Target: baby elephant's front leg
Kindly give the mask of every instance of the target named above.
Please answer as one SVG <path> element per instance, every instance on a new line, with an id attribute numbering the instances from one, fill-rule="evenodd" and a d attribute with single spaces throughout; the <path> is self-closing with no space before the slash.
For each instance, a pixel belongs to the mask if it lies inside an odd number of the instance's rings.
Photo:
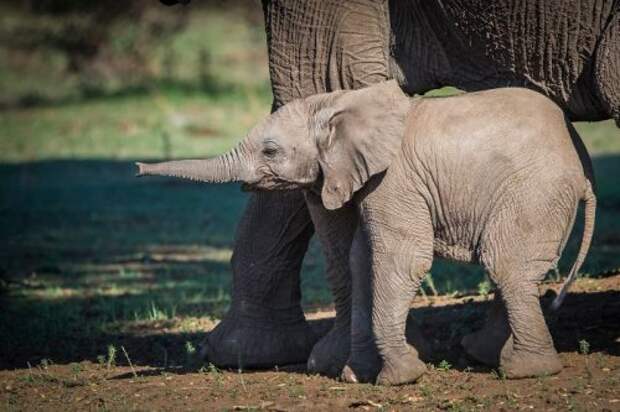
<path id="1" fill-rule="evenodd" d="M 426 370 L 426 366 L 419 358 L 417 350 L 406 342 L 405 331 L 406 323 L 411 303 L 417 292 L 424 276 L 430 270 L 433 254 L 433 232 L 428 209 L 416 204 L 408 210 L 399 210 L 395 207 L 381 208 L 368 208 L 364 210 L 363 222 L 368 222 L 368 235 L 372 259 L 371 267 L 372 311 L 372 328 L 383 365 L 376 380 L 377 384 L 394 385 L 416 381 Z M 400 204 L 395 200 L 394 205 Z"/>
<path id="2" fill-rule="evenodd" d="M 352 383 L 362 383 L 375 382 L 382 365 L 381 359 L 378 352 L 372 329 L 372 297 L 371 274 L 371 252 L 369 242 L 364 230 L 358 228 L 351 248 L 350 265 L 352 278 L 351 353 L 341 376 L 344 381 Z M 430 348 L 416 322 L 408 322 L 406 327 L 408 339 L 423 359 L 430 355 Z"/>

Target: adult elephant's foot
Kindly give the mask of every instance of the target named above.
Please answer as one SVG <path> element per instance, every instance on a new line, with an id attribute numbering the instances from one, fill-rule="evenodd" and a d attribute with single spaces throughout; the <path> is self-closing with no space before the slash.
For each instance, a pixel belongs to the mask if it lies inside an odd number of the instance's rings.
<path id="1" fill-rule="evenodd" d="M 340 373 L 349 356 L 351 331 L 349 325 L 345 325 L 341 326 L 335 325 L 328 333 L 316 343 L 312 350 L 308 359 L 307 366 L 308 372 L 315 373 L 332 377 L 337 377 Z"/>
<path id="2" fill-rule="evenodd" d="M 467 355 L 473 359 L 485 365 L 492 367 L 497 367 L 500 363 L 500 355 L 505 348 L 512 347 L 512 337 L 507 320 L 502 322 L 493 322 L 489 320 L 483 329 L 464 336 L 461 341 L 461 345 L 464 349 Z"/>
<path id="3" fill-rule="evenodd" d="M 430 361 L 432 354 L 432 347 L 429 341 L 425 337 L 416 318 L 412 316 L 407 316 L 406 333 L 406 339 L 409 344 L 414 347 L 418 354 L 419 358 L 425 361 Z"/>
<path id="4" fill-rule="evenodd" d="M 491 307 L 488 312 L 486 322 L 482 329 L 464 336 L 461 341 L 461 345 L 464 349 L 468 356 L 481 363 L 493 367 L 497 367 L 500 362 L 500 355 L 504 347 L 512 347 L 512 337 L 505 307 L 498 291 L 496 295 Z"/>
<path id="5" fill-rule="evenodd" d="M 363 345 L 359 345 L 353 348 L 348 360 L 342 370 L 340 377 L 344 382 L 353 383 L 368 383 L 375 382 L 377 376 L 381 368 L 381 360 L 374 344 L 370 340 L 368 343 Z"/>
<path id="6" fill-rule="evenodd" d="M 461 341 L 461 345 L 469 357 L 485 365 L 492 367 L 497 367 L 499 363 L 500 354 L 503 346 L 506 340 L 499 339 L 492 334 L 485 330 L 481 330 L 464 336 Z"/>
<path id="7" fill-rule="evenodd" d="M 562 365 L 558 355 L 555 349 L 551 348 L 547 350 L 539 352 L 531 352 L 524 350 L 506 350 L 502 351 L 500 362 L 500 368 L 506 378 L 513 379 L 553 375 L 558 373 L 562 370 Z"/>
<path id="8" fill-rule="evenodd" d="M 251 308 L 244 304 L 244 310 L 231 310 L 227 315 L 206 338 L 201 351 L 204 360 L 222 368 L 237 368 L 241 369 L 268 368 L 283 365 L 305 363 L 318 337 L 306 321 L 301 310 L 283 313 L 279 311 L 270 311 L 264 308 Z"/>
<path id="9" fill-rule="evenodd" d="M 300 303 L 301 297 L 299 273 L 304 254 L 313 231 L 303 194 L 297 191 L 284 192 L 252 192 L 239 225 L 231 262 L 233 271 L 231 307 L 221 323 L 207 336 L 202 353 L 207 361 L 221 367 L 246 368 L 269 368 L 291 364 L 305 364 L 312 348 L 319 338 L 306 321 Z"/>
<path id="10" fill-rule="evenodd" d="M 379 385 L 398 385 L 416 382 L 427 370 L 426 365 L 419 359 L 417 351 L 412 347 L 407 344 L 407 349 L 404 353 L 400 353 L 396 356 L 390 356 L 390 358 L 385 360 L 382 368 L 377 377 L 376 383 Z"/>

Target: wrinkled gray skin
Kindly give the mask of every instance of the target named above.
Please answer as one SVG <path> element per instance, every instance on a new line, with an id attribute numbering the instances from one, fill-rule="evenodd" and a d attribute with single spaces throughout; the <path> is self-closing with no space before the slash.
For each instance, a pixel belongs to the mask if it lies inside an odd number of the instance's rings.
<path id="1" fill-rule="evenodd" d="M 548 271 L 555 268 L 572 227 L 579 200 L 586 200 L 584 240 L 569 280 L 573 279 L 587 253 L 593 229 L 595 201 L 590 160 L 579 137 L 560 109 L 547 98 L 527 89 L 507 88 L 444 98 L 410 100 L 394 82 L 386 82 L 362 90 L 323 94 L 290 102 L 262 122 L 231 152 L 212 159 L 172 161 L 154 164 L 139 163 L 139 175 L 172 176 L 212 183 L 241 181 L 253 189 L 266 190 L 304 188 L 320 235 L 342 213 L 359 210 L 361 224 L 354 234 L 355 225 L 341 235 L 342 250 L 351 250 L 353 277 L 351 353 L 342 375 L 345 380 L 355 382 L 375 380 L 381 384 L 398 384 L 415 381 L 426 369 L 415 348 L 404 339 L 407 313 L 424 275 L 429 272 L 434 254 L 454 260 L 480 263 L 499 288 L 497 318 L 463 344 L 471 355 L 489 363 L 499 364 L 510 379 L 556 373 L 562 368 L 541 311 L 537 285 Z M 554 306 L 559 307 L 569 281 Z M 334 332 L 348 327 L 337 323 Z"/>
<path id="2" fill-rule="evenodd" d="M 345 2 L 338 0 L 263 0 L 274 109 L 294 99 L 328 91 L 359 88 L 394 77 L 408 93 L 422 93 L 437 87 L 452 85 L 465 90 L 475 90 L 514 85 L 537 89 L 548 95 L 575 120 L 620 119 L 620 2 L 612 0 L 586 0 L 582 1 L 502 0 L 491 3 L 482 0 L 448 1 L 424 0 L 358 0 Z M 348 303 L 351 299 L 346 258 L 348 251 L 339 250 L 340 234 L 347 234 L 355 217 L 343 210 L 334 215 L 326 231 L 319 229 L 323 249 L 327 252 L 327 268 L 338 310 L 336 328 L 316 345 L 307 358 L 318 337 L 306 324 L 300 305 L 299 269 L 313 230 L 310 214 L 314 214 L 311 204 L 300 192 L 258 192 L 252 195 L 238 228 L 232 262 L 233 286 L 231 309 L 206 340 L 205 352 L 210 362 L 223 367 L 267 367 L 308 361 L 309 370 L 330 374 L 341 368 L 333 362 L 348 357 L 347 325 Z M 495 323 L 501 310 L 490 311 L 489 325 Z"/>

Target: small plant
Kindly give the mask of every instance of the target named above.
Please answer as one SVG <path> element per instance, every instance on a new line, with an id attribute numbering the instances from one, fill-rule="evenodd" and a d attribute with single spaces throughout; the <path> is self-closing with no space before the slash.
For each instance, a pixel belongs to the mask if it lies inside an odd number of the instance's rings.
<path id="1" fill-rule="evenodd" d="M 305 396 L 305 392 L 303 386 L 297 384 L 293 384 L 293 385 L 288 386 L 288 394 L 289 398 L 304 398 Z"/>
<path id="2" fill-rule="evenodd" d="M 426 398 L 430 398 L 432 395 L 432 391 L 425 385 L 420 385 L 419 388 L 421 395 Z"/>
<path id="3" fill-rule="evenodd" d="M 199 373 L 202 373 L 211 376 L 215 382 L 217 386 L 222 390 L 224 382 L 224 377 L 221 370 L 211 363 L 209 363 L 205 366 L 203 366 L 199 369 Z M 235 388 L 235 392 L 237 391 Z"/>
<path id="4" fill-rule="evenodd" d="M 70 365 L 73 374 L 76 375 L 80 374 L 82 372 L 82 368 L 80 364 L 78 363 L 73 363 Z"/>
<path id="5" fill-rule="evenodd" d="M 489 280 L 485 278 L 485 280 L 479 283 L 477 288 L 478 290 L 478 294 L 483 297 L 488 298 L 488 296 L 492 288 L 492 286 Z"/>
<path id="6" fill-rule="evenodd" d="M 578 342 L 579 346 L 579 353 L 583 355 L 588 355 L 590 352 L 590 345 L 588 341 L 584 339 L 583 339 Z"/>
<path id="7" fill-rule="evenodd" d="M 208 363 L 207 368 L 206 367 L 208 373 L 215 374 L 220 374 L 222 373 L 220 369 L 215 366 L 214 364 L 210 363 Z"/>
<path id="8" fill-rule="evenodd" d="M 195 355 L 196 351 L 196 349 L 194 345 L 189 341 L 186 341 L 185 346 L 186 353 L 188 356 L 192 356 Z"/>
<path id="9" fill-rule="evenodd" d="M 110 344 L 107 348 L 107 352 L 106 367 L 108 370 L 115 366 L 116 366 L 116 359 L 117 351 L 114 345 Z"/>
<path id="10" fill-rule="evenodd" d="M 505 395 L 505 398 L 508 405 L 511 409 L 516 409 L 518 406 L 518 402 L 516 397 L 514 393 L 510 393 L 507 391 Z"/>
<path id="11" fill-rule="evenodd" d="M 24 378 L 25 381 L 29 383 L 33 383 L 35 379 L 34 378 L 32 366 L 29 361 L 28 363 L 27 361 L 28 371 L 29 371 L 27 376 L 25 377 Z"/>
<path id="12" fill-rule="evenodd" d="M 442 360 L 437 367 L 438 370 L 443 371 L 449 371 L 452 367 L 452 365 L 446 360 Z"/>
<path id="13" fill-rule="evenodd" d="M 186 341 L 184 346 L 185 348 L 185 367 L 188 368 L 193 368 L 199 366 L 198 360 L 199 361 L 197 354 L 198 354 L 196 347 L 189 341 Z"/>
<path id="14" fill-rule="evenodd" d="M 167 313 L 163 310 L 157 307 L 155 303 L 151 302 L 150 306 L 147 312 L 147 319 L 150 321 L 157 321 L 169 319 Z"/>
<path id="15" fill-rule="evenodd" d="M 131 369 L 133 377 L 135 378 L 139 378 L 138 377 L 137 373 L 134 367 L 128 354 L 128 353 L 124 347 L 125 346 L 121 346 L 121 349 Z"/>
<path id="16" fill-rule="evenodd" d="M 431 274 L 432 273 L 428 273 L 424 279 L 424 282 L 428 287 L 433 295 L 434 296 L 438 296 L 438 292 L 435 286 L 433 278 Z"/>
<path id="17" fill-rule="evenodd" d="M 502 381 L 506 379 L 506 375 L 504 370 L 501 367 L 496 370 L 492 370 L 491 373 L 491 374 L 494 378 L 498 380 L 502 380 Z"/>
<path id="18" fill-rule="evenodd" d="M 48 368 L 51 364 L 52 363 L 51 360 L 44 358 L 40 361 L 39 367 L 44 370 L 47 370 Z"/>

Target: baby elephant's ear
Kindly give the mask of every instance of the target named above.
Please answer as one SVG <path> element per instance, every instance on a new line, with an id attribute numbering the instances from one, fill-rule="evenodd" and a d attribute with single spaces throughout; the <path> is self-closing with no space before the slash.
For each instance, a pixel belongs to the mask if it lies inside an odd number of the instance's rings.
<path id="1" fill-rule="evenodd" d="M 353 99 L 348 99 L 337 108 L 328 108 L 318 115 L 317 139 L 319 161 L 323 175 L 322 200 L 325 207 L 331 210 L 342 207 L 371 177 L 386 170 L 394 156 L 400 148 L 405 118 L 399 113 L 386 113 L 385 105 L 361 105 Z"/>
<path id="2" fill-rule="evenodd" d="M 318 138 L 319 161 L 323 175 L 323 183 L 321 195 L 324 206 L 330 210 L 338 209 L 351 199 L 354 192 L 361 186 L 362 178 L 353 170 L 354 164 L 355 149 L 348 135 L 352 132 L 350 122 L 347 118 L 351 114 L 340 111 L 328 111 L 329 117 L 323 127 Z M 356 186 L 356 181 L 361 183 Z"/>

